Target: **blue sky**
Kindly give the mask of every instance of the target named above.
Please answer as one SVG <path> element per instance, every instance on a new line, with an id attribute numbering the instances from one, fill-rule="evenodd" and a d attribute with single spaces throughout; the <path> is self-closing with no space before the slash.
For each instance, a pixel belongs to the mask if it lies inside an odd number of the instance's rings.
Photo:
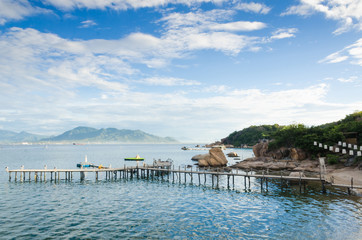
<path id="1" fill-rule="evenodd" d="M 27 0 L 0 0 L 0 129 L 46 134 L 57 134 L 78 126 L 87 126 L 99 128 L 111 127 L 142 130 L 160 136 L 171 136 L 182 141 L 196 141 L 211 142 L 227 136 L 231 132 L 253 125 L 302 123 L 311 126 L 339 120 L 346 115 L 362 109 L 362 0 L 229 1 L 219 0 Z"/>

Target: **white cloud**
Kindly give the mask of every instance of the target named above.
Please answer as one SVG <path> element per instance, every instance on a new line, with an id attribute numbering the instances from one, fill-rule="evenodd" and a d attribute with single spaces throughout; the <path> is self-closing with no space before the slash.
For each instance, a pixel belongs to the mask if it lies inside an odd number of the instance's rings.
<path id="1" fill-rule="evenodd" d="M 272 36 L 269 38 L 273 40 L 275 39 L 279 39 L 290 38 L 295 37 L 295 34 L 298 30 L 295 28 L 291 28 L 287 29 L 279 29 L 272 33 Z"/>
<path id="2" fill-rule="evenodd" d="M 12 0 L 1 0 L 0 3 L 0 25 L 2 25 L 9 21 L 16 20 L 20 20 L 24 18 L 25 17 L 41 13 L 49 13 L 50 11 L 51 10 L 46 10 L 38 7 L 34 7 L 26 0 L 20 0 L 16 1 Z"/>
<path id="3" fill-rule="evenodd" d="M 266 27 L 266 24 L 259 22 L 248 22 L 242 21 L 232 22 L 230 20 L 235 12 L 228 10 L 214 10 L 203 12 L 204 11 L 190 12 L 185 14 L 177 13 L 172 13 L 163 17 L 160 21 L 164 23 L 165 32 L 162 38 L 167 43 L 172 44 L 181 51 L 210 49 L 220 51 L 230 55 L 236 55 L 243 50 L 249 50 L 255 48 L 255 45 L 261 42 L 260 38 L 234 33 L 238 31 L 249 31 L 258 30 Z"/>
<path id="4" fill-rule="evenodd" d="M 56 7 L 67 10 L 71 10 L 76 8 L 99 9 L 106 9 L 106 8 L 118 10 L 136 9 L 140 8 L 155 7 L 159 7 L 166 6 L 169 4 L 181 4 L 189 6 L 197 5 L 201 3 L 209 3 L 220 4 L 227 0 L 44 0 L 49 4 L 53 5 Z"/>
<path id="5" fill-rule="evenodd" d="M 240 3 L 234 7 L 236 8 L 234 9 L 242 10 L 248 12 L 252 12 L 256 13 L 267 14 L 270 12 L 271 8 L 263 4 L 252 2 L 248 3 Z"/>
<path id="6" fill-rule="evenodd" d="M 86 20 L 81 22 L 82 25 L 79 27 L 84 28 L 88 28 L 94 26 L 95 26 L 98 24 L 92 20 Z"/>
<path id="7" fill-rule="evenodd" d="M 165 86 L 187 86 L 200 85 L 201 83 L 197 81 L 191 80 L 187 80 L 178 78 L 164 77 L 150 77 L 152 78 L 147 78 L 139 81 L 137 81 L 148 85 Z"/>
<path id="8" fill-rule="evenodd" d="M 325 58 L 318 62 L 323 63 L 323 62 L 330 63 L 337 63 L 345 61 L 349 59 L 351 60 L 350 63 L 362 66 L 362 38 L 358 39 L 355 43 L 348 46 L 341 50 L 336 52 L 329 55 Z"/>
<path id="9" fill-rule="evenodd" d="M 282 15 L 288 15 L 295 14 L 305 16 L 311 15 L 315 13 L 323 13 L 326 18 L 335 20 L 339 22 L 340 27 L 334 31 L 334 34 L 340 34 L 354 28 L 358 30 L 362 30 L 362 0 L 300 0 L 300 3 L 301 4 L 289 7 Z"/>
<path id="10" fill-rule="evenodd" d="M 69 89 L 82 86 L 91 86 L 103 89 L 109 89 L 115 91 L 123 91 L 127 87 L 119 81 L 119 76 L 125 76 L 134 72 L 134 71 L 126 61 L 119 58 L 110 56 L 106 53 L 96 55 L 94 50 L 88 47 L 85 41 L 72 41 L 61 38 L 55 34 L 43 33 L 33 29 L 28 29 L 12 28 L 7 32 L 0 35 L 0 75 L 10 87 L 18 85 L 24 87 L 24 91 L 31 91 L 32 89 L 43 88 L 66 92 Z"/>
<path id="11" fill-rule="evenodd" d="M 348 78 L 338 78 L 337 80 L 343 83 L 353 83 L 357 81 L 358 79 L 358 77 L 356 76 L 352 76 Z"/>
<path id="12" fill-rule="evenodd" d="M 212 30 L 223 31 L 253 31 L 262 29 L 266 27 L 266 24 L 261 22 L 257 22 L 241 21 L 237 21 L 239 22 L 234 22 L 219 24 L 215 24 L 210 26 L 211 31 Z"/>

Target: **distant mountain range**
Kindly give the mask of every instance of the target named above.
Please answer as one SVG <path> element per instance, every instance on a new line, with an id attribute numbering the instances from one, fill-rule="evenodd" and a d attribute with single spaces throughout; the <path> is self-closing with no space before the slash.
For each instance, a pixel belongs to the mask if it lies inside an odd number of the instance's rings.
<path id="1" fill-rule="evenodd" d="M 119 143 L 170 143 L 177 142 L 176 140 L 170 137 L 161 137 L 157 136 L 138 130 L 132 130 L 124 129 L 120 130 L 115 128 L 106 128 L 98 129 L 87 127 L 78 127 L 71 130 L 67 131 L 62 134 L 55 136 L 50 137 L 33 134 L 25 132 L 18 133 L 9 131 L 0 130 L 0 142 L 5 143 L 37 142 L 62 143 Z"/>
<path id="2" fill-rule="evenodd" d="M 46 137 L 47 136 L 33 134 L 29 133 L 23 131 L 19 133 L 14 132 L 5 130 L 0 130 L 0 142 L 3 143 L 7 143 L 26 142 L 36 142 Z"/>

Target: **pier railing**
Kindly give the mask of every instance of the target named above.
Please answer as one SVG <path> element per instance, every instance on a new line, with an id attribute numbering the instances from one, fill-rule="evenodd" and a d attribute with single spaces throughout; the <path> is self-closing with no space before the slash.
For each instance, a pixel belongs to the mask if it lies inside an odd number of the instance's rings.
<path id="1" fill-rule="evenodd" d="M 283 175 L 281 171 L 280 174 L 271 174 L 267 172 L 258 173 L 250 171 L 241 171 L 237 170 L 231 171 L 224 171 L 224 169 L 210 168 L 197 168 L 195 171 L 191 168 L 182 167 L 163 168 L 145 165 L 144 166 L 130 167 L 125 166 L 121 168 L 107 168 L 101 169 L 95 168 L 89 169 L 85 168 L 77 169 L 59 169 L 55 168 L 51 169 L 24 169 L 23 165 L 20 169 L 10 170 L 5 168 L 9 175 L 9 182 L 14 176 L 14 181 L 18 181 L 23 182 L 27 181 L 44 182 L 48 181 L 55 182 L 60 182 L 61 180 L 72 181 L 75 176 L 73 174 L 78 174 L 81 181 L 85 180 L 85 173 L 94 173 L 94 177 L 97 182 L 100 178 L 99 174 L 104 173 L 106 180 L 115 180 L 118 178 L 131 179 L 135 178 L 140 179 L 154 180 L 156 178 L 169 181 L 182 183 L 191 182 L 191 183 L 206 184 L 207 176 L 211 177 L 211 183 L 212 187 L 219 187 L 220 182 L 219 178 L 226 175 L 227 181 L 227 188 L 235 185 L 235 177 L 244 178 L 244 185 L 245 189 L 251 188 L 251 178 L 259 179 L 261 191 L 268 190 L 268 183 L 272 180 L 278 180 L 282 182 L 293 182 L 299 184 L 299 189 L 302 193 L 302 186 L 305 192 L 305 186 L 306 182 L 317 182 L 321 183 L 322 191 L 326 193 L 326 185 L 338 187 L 347 188 L 349 193 L 351 189 L 362 189 L 362 186 L 354 185 L 351 177 L 351 185 L 341 184 L 337 184 L 327 181 L 323 178 L 319 177 L 306 177 L 300 171 L 298 176 L 291 176 Z"/>

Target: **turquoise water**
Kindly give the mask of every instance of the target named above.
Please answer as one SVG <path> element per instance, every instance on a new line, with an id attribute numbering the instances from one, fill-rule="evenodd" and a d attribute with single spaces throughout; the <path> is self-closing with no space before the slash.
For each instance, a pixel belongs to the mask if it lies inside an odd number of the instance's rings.
<path id="1" fill-rule="evenodd" d="M 193 164 L 190 157 L 206 151 L 181 151 L 182 145 L 86 145 L 82 146 L 64 145 L 51 145 L 47 146 L 0 146 L 0 159 L 3 169 L 0 173 L 0 239 L 112 239 L 116 238 L 139 239 L 147 238 L 154 239 L 332 239 L 362 239 L 362 201 L 358 198 L 346 195 L 345 191 L 330 188 L 327 194 L 322 194 L 319 186 L 308 186 L 306 193 L 301 193 L 294 187 L 281 189 L 278 182 L 270 183 L 268 191 L 261 191 L 259 182 L 252 179 L 251 190 L 244 190 L 244 178 L 235 178 L 235 184 L 230 189 L 226 189 L 226 178 L 220 178 L 220 189 L 212 188 L 210 179 L 204 184 L 199 185 L 196 176 L 192 184 L 188 176 L 187 183 L 181 183 L 169 181 L 136 179 L 131 180 L 121 179 L 106 181 L 104 176 L 100 176 L 101 181 L 95 182 L 93 174 L 88 174 L 82 183 L 75 174 L 73 182 L 9 182 L 5 167 L 16 169 L 23 165 L 27 168 L 43 168 L 45 164 L 49 168 L 73 168 L 87 156 L 89 162 L 115 167 L 121 167 L 125 164 L 131 165 L 135 163 L 123 162 L 123 157 L 133 157 L 137 154 L 146 159 L 146 163 L 152 163 L 153 158 L 165 160 L 172 157 L 176 166 L 182 166 Z M 246 157 L 252 156 L 251 150 L 238 150 L 239 155 Z"/>

